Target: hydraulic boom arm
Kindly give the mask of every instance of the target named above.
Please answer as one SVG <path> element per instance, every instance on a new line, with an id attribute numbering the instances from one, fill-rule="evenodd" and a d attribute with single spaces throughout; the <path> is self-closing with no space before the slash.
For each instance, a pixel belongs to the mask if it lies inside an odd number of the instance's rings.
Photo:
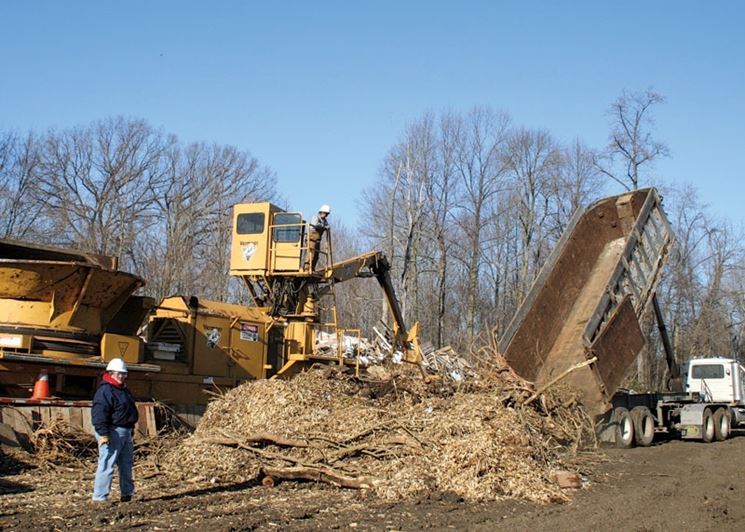
<path id="1" fill-rule="evenodd" d="M 367 253 L 350 259 L 333 264 L 324 270 L 323 280 L 329 283 L 336 283 L 355 278 L 375 277 L 382 289 L 389 309 L 394 320 L 394 340 L 403 351 L 408 362 L 418 363 L 422 360 L 418 339 L 418 322 L 408 331 L 389 275 L 390 265 L 382 252 L 377 251 Z"/>

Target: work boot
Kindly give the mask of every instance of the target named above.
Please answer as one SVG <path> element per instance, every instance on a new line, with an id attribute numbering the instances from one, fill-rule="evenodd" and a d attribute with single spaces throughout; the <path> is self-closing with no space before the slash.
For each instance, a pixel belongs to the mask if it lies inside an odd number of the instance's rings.
<path id="1" fill-rule="evenodd" d="M 125 496 L 121 496 L 120 501 L 121 502 L 130 502 L 132 499 L 132 495 L 127 495 Z"/>

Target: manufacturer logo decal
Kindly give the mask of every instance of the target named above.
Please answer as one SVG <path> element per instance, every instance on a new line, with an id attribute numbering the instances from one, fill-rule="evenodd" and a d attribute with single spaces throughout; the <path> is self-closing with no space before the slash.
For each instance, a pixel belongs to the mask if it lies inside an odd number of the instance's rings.
<path id="1" fill-rule="evenodd" d="M 250 242 L 241 246 L 244 259 L 248 262 L 256 252 L 257 248 L 257 242 Z"/>

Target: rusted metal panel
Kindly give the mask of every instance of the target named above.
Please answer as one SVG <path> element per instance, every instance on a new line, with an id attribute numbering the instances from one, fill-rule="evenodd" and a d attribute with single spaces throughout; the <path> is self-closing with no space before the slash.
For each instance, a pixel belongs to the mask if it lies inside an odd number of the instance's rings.
<path id="1" fill-rule="evenodd" d="M 627 296 L 614 312 L 607 325 L 602 332 L 594 341 L 589 352 L 597 358 L 596 368 L 604 388 L 603 393 L 605 401 L 609 401 L 620 385 L 627 370 L 641 351 L 646 343 L 630 298 Z"/>
<path id="2" fill-rule="evenodd" d="M 648 189 L 648 193 L 640 207 L 634 224 L 630 227 L 623 252 L 608 283 L 606 293 L 610 298 L 600 302 L 592 319 L 588 324 L 584 333 L 585 342 L 588 347 L 601 332 L 610 315 L 627 294 L 630 298 L 638 318 L 646 311 L 651 302 L 651 297 L 659 280 L 659 274 L 668 255 L 672 240 L 672 233 L 661 205 L 661 201 L 654 189 Z M 634 194 L 638 205 L 640 194 Z"/>
<path id="3" fill-rule="evenodd" d="M 73 366 L 90 369 L 92 371 L 91 375 L 97 375 L 106 368 L 107 362 L 100 357 L 76 358 L 72 358 L 66 359 L 58 357 L 32 354 L 21 354 L 0 350 L 0 360 L 12 363 L 18 362 L 43 365 L 66 366 Z M 161 371 L 161 367 L 157 365 L 148 363 L 128 363 L 128 370 L 131 372 L 140 372 L 157 373 Z M 28 369 L 33 377 L 38 373 L 38 367 L 14 367 L 10 368 L 19 372 Z"/>
<path id="4" fill-rule="evenodd" d="M 615 207 L 615 197 L 599 202 L 590 211 L 576 213 L 574 226 L 570 226 L 552 253 L 515 318 L 500 342 L 500 348 L 515 371 L 528 380 L 535 381 L 543 369 L 549 354 L 567 325 L 567 321 L 595 269 L 598 260 L 609 243 L 623 237 Z M 605 288 L 604 282 L 600 291 Z"/>
<path id="5" fill-rule="evenodd" d="M 51 260 L 67 262 L 80 262 L 93 264 L 105 269 L 113 270 L 117 268 L 117 259 L 113 257 L 59 248 L 37 244 L 33 244 L 6 239 L 0 239 L 0 257 L 11 259 L 36 260 L 40 261 L 47 260 Z"/>

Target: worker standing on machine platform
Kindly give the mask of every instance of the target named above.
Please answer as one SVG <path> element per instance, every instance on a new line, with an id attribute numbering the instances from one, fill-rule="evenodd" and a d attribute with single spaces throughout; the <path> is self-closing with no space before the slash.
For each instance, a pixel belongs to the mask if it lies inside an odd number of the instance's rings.
<path id="1" fill-rule="evenodd" d="M 120 490 L 120 501 L 125 502 L 130 501 L 134 492 L 134 484 L 132 475 L 133 457 L 133 447 L 132 434 L 139 416 L 134 399 L 126 386 L 128 371 L 126 363 L 122 359 L 116 358 L 110 361 L 92 403 L 91 416 L 98 443 L 99 457 L 94 483 L 93 502 L 107 502 L 114 473 L 114 465 L 118 467 Z"/>
<path id="2" fill-rule="evenodd" d="M 304 270 L 315 271 L 320 252 L 322 235 L 329 229 L 329 223 L 327 218 L 330 213 L 330 205 L 324 204 L 319 209 L 318 213 L 313 216 L 309 223 L 308 248 L 308 255 L 304 266 Z"/>

